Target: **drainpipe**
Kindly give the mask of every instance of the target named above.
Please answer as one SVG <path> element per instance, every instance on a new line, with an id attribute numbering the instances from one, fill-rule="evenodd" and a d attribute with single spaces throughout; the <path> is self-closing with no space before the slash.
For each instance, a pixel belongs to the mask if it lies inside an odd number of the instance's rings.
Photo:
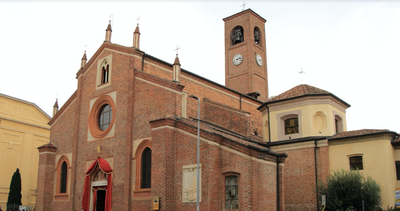
<path id="1" fill-rule="evenodd" d="M 276 173 L 277 181 L 276 179 L 277 187 L 277 211 L 280 211 L 280 189 L 279 174 L 279 158 L 280 158 L 278 154 L 276 163 L 277 165 Z"/>
<path id="2" fill-rule="evenodd" d="M 271 136 L 270 121 L 270 113 L 269 108 L 266 104 L 266 106 L 268 113 L 268 130 L 269 142 L 271 142 Z"/>
<path id="3" fill-rule="evenodd" d="M 141 67 L 142 71 L 144 71 L 144 60 L 146 56 L 146 54 L 144 51 L 142 58 L 142 69 Z"/>
<path id="4" fill-rule="evenodd" d="M 317 141 L 318 140 L 314 139 L 314 153 L 315 169 L 315 174 L 316 190 L 316 199 L 317 207 L 317 211 L 319 211 L 318 195 L 318 182 L 317 167 L 317 157 L 316 159 L 317 153 L 316 154 L 317 146 Z"/>
<path id="5" fill-rule="evenodd" d="M 240 111 L 242 108 L 242 100 L 243 94 L 241 94 L 240 99 Z"/>

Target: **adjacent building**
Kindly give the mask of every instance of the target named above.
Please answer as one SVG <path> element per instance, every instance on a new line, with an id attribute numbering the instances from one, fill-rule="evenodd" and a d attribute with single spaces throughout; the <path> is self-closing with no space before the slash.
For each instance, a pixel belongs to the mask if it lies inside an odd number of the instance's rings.
<path id="1" fill-rule="evenodd" d="M 50 121 L 50 117 L 34 103 L 29 102 L 6 95 L 0 93 L 0 204 L 5 210 L 8 197 L 9 189 L 12 176 L 17 168 L 20 170 L 22 191 L 22 206 L 35 208 L 36 199 L 37 181 L 39 158 L 39 154 L 37 147 L 41 146 L 48 143 L 50 138 L 50 127 L 47 123 Z"/>

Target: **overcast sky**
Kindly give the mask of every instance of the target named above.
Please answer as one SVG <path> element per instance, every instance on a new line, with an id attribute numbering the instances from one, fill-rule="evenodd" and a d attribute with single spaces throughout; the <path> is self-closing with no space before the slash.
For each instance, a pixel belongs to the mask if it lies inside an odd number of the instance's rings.
<path id="1" fill-rule="evenodd" d="M 51 116 L 55 99 L 58 97 L 60 108 L 77 88 L 76 74 L 80 67 L 80 62 L 85 49 L 89 60 L 104 41 L 106 28 L 111 15 L 113 33 L 110 41 L 125 46 L 132 46 L 133 33 L 139 18 L 140 36 L 140 49 L 151 55 L 168 62 L 173 63 L 175 56 L 175 47 L 180 45 L 179 56 L 182 68 L 224 85 L 224 18 L 242 11 L 242 1 L 59 1 L 4 1 L 0 2 L 0 19 L 2 23 L 0 34 L 1 50 L 1 71 L 0 93 L 33 102 Z M 400 133 L 399 107 L 400 45 L 400 1 L 292 1 L 246 1 L 245 9 L 250 8 L 267 20 L 266 27 L 267 60 L 270 96 L 278 95 L 297 85 L 304 83 L 329 91 L 351 105 L 347 112 L 347 129 L 389 129 Z M 306 74 L 299 75 L 301 68 Z"/>

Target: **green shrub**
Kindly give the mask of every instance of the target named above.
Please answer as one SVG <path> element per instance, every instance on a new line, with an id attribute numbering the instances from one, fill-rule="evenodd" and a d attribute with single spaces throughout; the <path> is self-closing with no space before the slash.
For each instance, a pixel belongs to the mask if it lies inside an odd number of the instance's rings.
<path id="1" fill-rule="evenodd" d="M 19 169 L 17 168 L 12 177 L 10 185 L 10 189 L 8 197 L 7 206 L 7 210 L 11 209 L 12 210 L 18 210 L 18 208 L 21 204 L 22 206 L 21 199 L 22 198 L 21 191 L 21 176 L 19 172 Z"/>
<path id="2" fill-rule="evenodd" d="M 371 211 L 375 210 L 375 207 L 380 206 L 381 202 L 380 187 L 375 180 L 370 177 L 365 177 L 358 171 L 346 171 L 342 170 L 333 173 L 324 184 L 320 185 L 319 189 L 320 195 L 327 195 L 327 205 L 325 210 L 335 211 L 356 210 L 362 210 L 362 202 L 364 199 L 364 211 Z"/>

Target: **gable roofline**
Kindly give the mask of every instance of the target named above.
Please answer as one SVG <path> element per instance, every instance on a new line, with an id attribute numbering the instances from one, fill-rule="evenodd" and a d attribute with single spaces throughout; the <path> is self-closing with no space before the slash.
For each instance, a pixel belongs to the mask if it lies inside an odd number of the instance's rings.
<path id="1" fill-rule="evenodd" d="M 23 103 L 33 106 L 49 119 L 51 119 L 51 117 L 44 111 L 38 106 L 34 103 L 24 100 L 14 97 L 4 94 L 0 93 L 0 97 L 2 97 L 17 101 Z"/>
<path id="2" fill-rule="evenodd" d="M 48 123 L 49 126 L 50 124 L 50 126 L 59 118 L 72 102 L 76 99 L 77 93 L 76 89 L 75 91 L 69 98 L 62 106 L 53 117 L 52 117 Z"/>
<path id="3" fill-rule="evenodd" d="M 107 42 L 103 42 L 103 43 L 98 49 L 95 53 L 85 65 L 85 67 L 80 69 L 76 74 L 76 78 L 79 78 L 80 75 L 85 73 L 88 67 L 90 67 L 95 60 L 100 54 L 103 50 L 107 48 L 127 53 L 131 53 L 132 54 L 137 53 L 141 55 L 145 55 L 146 58 L 150 58 L 166 65 L 170 66 L 172 72 L 172 67 L 174 65 L 170 63 L 149 54 L 145 53 L 145 52 L 135 48 Z M 254 98 L 248 95 L 229 88 L 225 86 L 213 81 L 196 74 L 185 69 L 181 68 L 181 72 L 192 76 L 200 79 L 201 80 L 205 81 L 221 88 L 229 91 L 261 104 L 264 103 L 264 102 Z"/>

